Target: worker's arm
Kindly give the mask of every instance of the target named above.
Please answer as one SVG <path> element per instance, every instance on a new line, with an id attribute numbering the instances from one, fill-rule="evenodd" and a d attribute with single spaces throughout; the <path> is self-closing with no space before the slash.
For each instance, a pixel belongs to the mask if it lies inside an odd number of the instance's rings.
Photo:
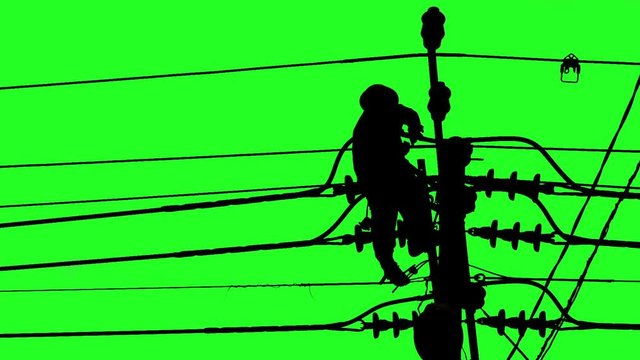
<path id="1" fill-rule="evenodd" d="M 399 105 L 399 118 L 402 124 L 408 126 L 408 132 L 402 135 L 409 138 L 413 145 L 421 135 L 424 129 L 420 121 L 419 115 L 412 109 L 403 105 Z"/>

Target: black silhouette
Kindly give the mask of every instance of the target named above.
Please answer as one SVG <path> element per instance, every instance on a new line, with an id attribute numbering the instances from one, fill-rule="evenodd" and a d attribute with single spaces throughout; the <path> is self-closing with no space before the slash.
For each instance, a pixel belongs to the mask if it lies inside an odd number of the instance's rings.
<path id="1" fill-rule="evenodd" d="M 402 141 L 401 135 L 407 136 L 413 145 L 423 130 L 419 117 L 415 111 L 400 104 L 397 93 L 388 87 L 377 84 L 366 89 L 359 99 L 363 112 L 355 127 L 353 134 L 353 163 L 358 182 L 363 193 L 367 199 L 371 210 L 373 246 L 376 256 L 387 279 L 399 286 L 408 284 L 409 278 L 399 267 L 393 257 L 395 243 L 394 228 L 399 211 L 402 216 L 408 232 L 409 251 L 412 256 L 416 256 L 423 252 L 424 243 L 431 238 L 430 211 L 427 189 L 421 180 L 419 171 L 406 160 L 405 156 L 409 150 L 409 144 Z M 408 128 L 408 133 L 402 132 L 405 124 Z"/>

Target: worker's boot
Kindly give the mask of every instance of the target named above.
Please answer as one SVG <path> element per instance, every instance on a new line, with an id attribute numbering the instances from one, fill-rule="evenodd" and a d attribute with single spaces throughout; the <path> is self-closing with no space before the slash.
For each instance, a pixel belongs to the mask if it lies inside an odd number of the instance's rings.
<path id="1" fill-rule="evenodd" d="M 410 279 L 400 268 L 394 261 L 393 263 L 389 263 L 382 266 L 384 273 L 384 278 L 389 280 L 390 282 L 399 287 L 404 286 L 410 283 Z"/>

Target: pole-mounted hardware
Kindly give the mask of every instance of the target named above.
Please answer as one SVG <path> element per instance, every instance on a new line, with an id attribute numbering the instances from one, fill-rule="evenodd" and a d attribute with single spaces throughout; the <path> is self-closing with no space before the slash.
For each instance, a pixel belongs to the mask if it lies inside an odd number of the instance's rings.
<path id="1" fill-rule="evenodd" d="M 381 332 L 389 330 L 393 330 L 393 337 L 398 338 L 401 332 L 401 331 L 409 329 L 413 327 L 415 321 L 418 317 L 417 312 L 413 311 L 412 314 L 412 319 L 406 319 L 400 318 L 396 312 L 393 312 L 391 321 L 387 320 L 382 320 L 376 312 L 372 316 L 372 321 L 370 322 L 363 321 L 363 329 L 367 330 L 371 329 L 373 331 L 373 335 L 374 339 L 378 339 Z"/>
<path id="2" fill-rule="evenodd" d="M 579 81 L 580 69 L 579 59 L 572 53 L 570 53 L 564 58 L 562 63 L 560 67 L 561 81 L 565 83 L 576 83 Z"/>
<path id="3" fill-rule="evenodd" d="M 459 310 L 443 303 L 430 303 L 426 308 L 414 321 L 414 343 L 417 351 L 422 359 L 446 360 L 453 359 L 460 359 L 463 342 L 463 334 Z"/>
<path id="4" fill-rule="evenodd" d="M 490 246 L 495 249 L 497 243 L 497 239 L 502 239 L 511 243 L 513 250 L 517 250 L 519 241 L 522 241 L 533 245 L 534 251 L 539 252 L 541 243 L 547 243 L 552 244 L 555 242 L 553 238 L 555 234 L 542 234 L 542 224 L 537 224 L 533 231 L 521 231 L 520 225 L 519 221 L 515 223 L 512 229 L 498 229 L 498 220 L 493 220 L 490 227 L 469 228 L 468 232 L 470 235 L 483 238 L 489 240 Z"/>
<path id="5" fill-rule="evenodd" d="M 444 82 L 438 82 L 432 86 L 429 91 L 429 101 L 427 107 L 429 111 L 434 122 L 443 122 L 447 114 L 450 110 L 450 104 L 451 90 L 446 86 Z"/>
<path id="6" fill-rule="evenodd" d="M 346 175 L 344 184 L 339 184 L 333 185 L 333 195 L 346 195 L 347 200 L 349 204 L 353 204 L 356 198 L 361 192 L 357 184 L 350 175 Z"/>
<path id="7" fill-rule="evenodd" d="M 442 125 L 450 108 L 451 90 L 443 83 L 438 80 L 436 51 L 440 46 L 445 33 L 444 29 L 445 17 L 437 7 L 431 7 L 423 14 L 421 34 L 424 46 L 427 51 L 430 84 L 428 110 L 433 121 L 438 169 L 437 192 L 436 202 L 438 203 L 440 248 L 437 265 L 432 264 L 436 251 L 429 252 L 431 274 L 435 303 L 430 305 L 420 317 L 414 332 L 414 338 L 417 351 L 423 359 L 459 359 L 462 347 L 462 335 L 461 322 L 462 310 L 465 310 L 471 360 L 479 360 L 479 355 L 474 311 L 484 302 L 484 289 L 472 286 L 470 280 L 465 228 L 465 215 L 475 210 L 476 191 L 465 186 L 465 168 L 471 160 L 472 146 L 468 141 L 457 137 L 444 140 Z"/>
<path id="8" fill-rule="evenodd" d="M 348 234 L 344 235 L 341 242 L 344 245 L 349 245 L 354 244 L 358 253 L 360 253 L 364 250 L 364 246 L 373 242 L 373 238 L 371 234 L 371 220 L 369 217 L 365 217 L 361 222 L 357 223 L 354 227 L 354 235 Z M 396 238 L 397 238 L 399 247 L 404 248 L 407 242 L 407 230 L 402 220 L 398 220 L 397 223 Z"/>
<path id="9" fill-rule="evenodd" d="M 510 200 L 515 200 L 516 194 L 520 194 L 532 199 L 537 200 L 540 193 L 547 194 L 552 194 L 555 190 L 555 185 L 547 183 L 542 184 L 540 174 L 535 174 L 532 181 L 523 180 L 519 180 L 517 171 L 512 172 L 509 179 L 501 179 L 495 178 L 495 173 L 494 169 L 490 169 L 487 173 L 486 177 L 468 177 L 468 182 L 478 191 L 484 191 L 486 196 L 490 199 L 494 191 L 507 192 Z"/>
<path id="10" fill-rule="evenodd" d="M 430 7 L 423 15 L 421 19 L 422 23 L 421 36 L 423 40 L 423 47 L 429 51 L 434 51 L 438 49 L 445 34 L 444 27 L 445 17 L 437 7 Z"/>
<path id="11" fill-rule="evenodd" d="M 537 330 L 541 337 L 545 337 L 547 328 L 555 328 L 557 325 L 557 321 L 551 320 L 547 320 L 545 311 L 540 312 L 539 317 L 531 319 L 526 318 L 524 310 L 520 311 L 519 316 L 517 317 L 506 318 L 506 313 L 504 309 L 500 309 L 498 316 L 491 316 L 479 319 L 478 320 L 479 324 L 491 327 L 496 328 L 499 335 L 504 336 L 505 334 L 505 328 L 509 327 L 510 328 L 517 329 L 520 336 L 523 336 L 527 329 Z"/>

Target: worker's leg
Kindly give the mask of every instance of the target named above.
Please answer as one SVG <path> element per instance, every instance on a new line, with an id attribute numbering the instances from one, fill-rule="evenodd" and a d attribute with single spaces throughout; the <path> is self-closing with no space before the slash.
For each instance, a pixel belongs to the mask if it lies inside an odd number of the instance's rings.
<path id="1" fill-rule="evenodd" d="M 393 257 L 393 253 L 395 245 L 395 224 L 397 217 L 397 207 L 392 201 L 375 199 L 377 200 L 369 201 L 369 205 L 371 210 L 373 246 L 375 255 L 383 270 L 386 278 L 396 285 L 401 286 L 409 283 L 409 279 L 399 267 Z"/>
<path id="2" fill-rule="evenodd" d="M 398 197 L 399 210 L 404 222 L 405 227 L 409 252 L 410 256 L 417 256 L 426 252 L 432 253 L 430 249 L 435 249 L 435 241 L 431 210 L 427 190 L 417 178 L 408 177 Z"/>

